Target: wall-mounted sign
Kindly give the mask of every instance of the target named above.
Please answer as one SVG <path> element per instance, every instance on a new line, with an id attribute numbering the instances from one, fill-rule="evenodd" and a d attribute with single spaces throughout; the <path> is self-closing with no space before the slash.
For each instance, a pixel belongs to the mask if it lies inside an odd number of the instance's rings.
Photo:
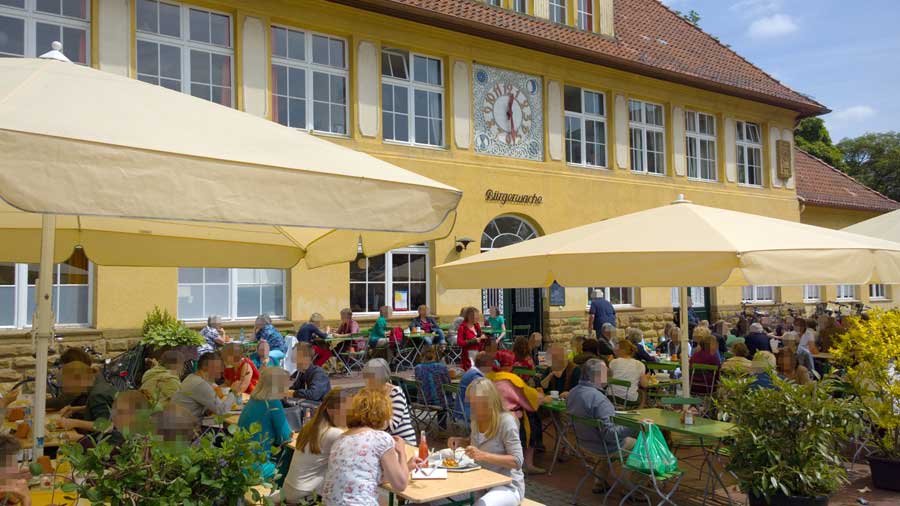
<path id="1" fill-rule="evenodd" d="M 498 202 L 502 205 L 509 203 L 515 204 L 532 205 L 538 205 L 542 203 L 543 197 L 537 194 L 522 194 L 502 192 L 496 190 L 488 189 L 485 194 L 485 200 L 488 202 Z"/>
<path id="2" fill-rule="evenodd" d="M 408 290 L 395 290 L 394 297 L 394 310 L 399 311 L 405 311 L 409 310 L 408 294 Z"/>
<path id="3" fill-rule="evenodd" d="M 550 306 L 565 306 L 566 302 L 566 294 L 565 289 L 566 288 L 554 281 L 550 288 Z"/>
<path id="4" fill-rule="evenodd" d="M 785 180 L 792 178 L 791 155 L 791 143 L 783 140 L 777 140 L 776 143 L 777 165 L 777 174 L 780 179 Z"/>

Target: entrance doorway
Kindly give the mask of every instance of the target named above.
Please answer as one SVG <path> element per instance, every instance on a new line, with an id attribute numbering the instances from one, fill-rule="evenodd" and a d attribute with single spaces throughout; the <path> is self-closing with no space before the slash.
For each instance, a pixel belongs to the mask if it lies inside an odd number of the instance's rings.
<path id="1" fill-rule="evenodd" d="M 710 288 L 706 287 L 688 287 L 688 293 L 691 299 L 693 311 L 698 320 L 709 320 L 711 312 L 710 309 Z M 679 288 L 672 288 L 672 303 L 675 323 L 679 324 L 678 320 L 680 304 L 679 297 Z"/>
<path id="2" fill-rule="evenodd" d="M 543 311 L 541 289 L 529 288 L 506 289 L 501 287 L 482 290 L 482 301 L 483 311 L 486 316 L 490 307 L 496 306 L 506 322 L 508 336 L 528 335 L 532 332 L 542 332 Z M 535 227 L 523 218 L 512 215 L 502 215 L 491 221 L 483 231 L 481 242 L 481 251 L 484 252 L 528 240 L 539 236 Z"/>

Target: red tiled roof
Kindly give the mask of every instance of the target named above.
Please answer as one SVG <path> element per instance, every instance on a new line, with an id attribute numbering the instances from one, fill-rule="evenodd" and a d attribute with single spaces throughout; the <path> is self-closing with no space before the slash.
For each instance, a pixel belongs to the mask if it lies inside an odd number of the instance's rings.
<path id="1" fill-rule="evenodd" d="M 885 212 L 892 211 L 900 208 L 900 204 L 886 196 L 858 182 L 838 169 L 831 166 L 825 162 L 799 149 L 795 149 L 796 193 L 804 199 L 807 204 L 825 207 Z"/>
<path id="2" fill-rule="evenodd" d="M 791 109 L 805 116 L 830 112 L 824 105 L 787 87 L 666 7 L 657 0 L 614 0 L 614 38 L 577 29 L 472 0 L 329 0 L 335 2 L 470 34 L 649 76 Z"/>

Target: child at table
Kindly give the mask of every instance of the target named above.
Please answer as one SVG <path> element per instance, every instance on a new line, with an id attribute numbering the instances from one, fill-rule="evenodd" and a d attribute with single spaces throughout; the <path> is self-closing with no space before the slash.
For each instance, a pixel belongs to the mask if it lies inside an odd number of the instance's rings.
<path id="1" fill-rule="evenodd" d="M 0 435 L 0 504 L 14 504 L 30 506 L 31 502 L 27 479 L 31 476 L 29 472 L 21 470 L 18 464 L 18 455 L 21 449 L 20 443 L 11 435 Z"/>

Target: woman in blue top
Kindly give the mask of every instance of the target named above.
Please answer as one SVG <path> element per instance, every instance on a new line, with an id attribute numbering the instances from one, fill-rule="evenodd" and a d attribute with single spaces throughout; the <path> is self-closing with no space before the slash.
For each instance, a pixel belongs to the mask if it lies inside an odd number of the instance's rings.
<path id="1" fill-rule="evenodd" d="M 313 312 L 308 321 L 299 327 L 296 337 L 298 342 L 306 342 L 312 344 L 316 354 L 315 365 L 321 367 L 331 358 L 332 353 L 324 340 L 328 339 L 328 334 L 320 329 L 323 318 L 321 314 Z"/>
<path id="2" fill-rule="evenodd" d="M 256 341 L 267 341 L 270 347 L 270 351 L 269 356 L 277 361 L 283 359 L 287 351 L 287 347 L 282 335 L 272 324 L 271 317 L 264 314 L 257 317 L 255 323 L 255 330 L 254 332 Z"/>
<path id="3" fill-rule="evenodd" d="M 268 460 L 261 467 L 262 476 L 266 479 L 270 479 L 276 475 L 276 465 L 272 458 L 271 450 L 273 446 L 279 446 L 291 440 L 292 434 L 281 401 L 287 394 L 290 384 L 289 374 L 284 369 L 273 367 L 267 367 L 261 371 L 259 381 L 250 398 L 243 410 L 238 421 L 238 427 L 249 430 L 252 424 L 256 423 L 260 424 L 261 430 L 252 437 L 261 444 L 261 448 Z"/>
<path id="4" fill-rule="evenodd" d="M 491 328 L 496 345 L 499 347 L 506 337 L 506 330 L 505 320 L 503 316 L 499 314 L 499 309 L 496 305 L 489 308 L 489 316 L 487 319 L 487 323 Z"/>

